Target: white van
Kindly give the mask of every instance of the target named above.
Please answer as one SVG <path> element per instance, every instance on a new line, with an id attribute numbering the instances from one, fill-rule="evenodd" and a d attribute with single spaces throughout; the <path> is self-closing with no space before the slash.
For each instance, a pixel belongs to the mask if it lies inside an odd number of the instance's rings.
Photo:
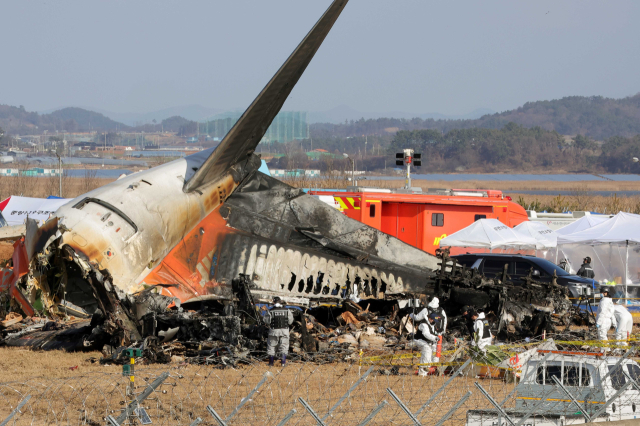
<path id="1" fill-rule="evenodd" d="M 528 414 L 532 414 L 522 425 L 527 426 L 561 426 L 587 423 L 581 411 L 563 389 L 553 381 L 554 375 L 592 418 L 591 422 L 601 422 L 640 418 L 640 366 L 634 361 L 626 359 L 616 366 L 621 357 L 603 355 L 599 353 L 573 352 L 554 350 L 540 350 L 528 360 L 522 372 L 522 381 L 516 386 L 515 407 L 503 409 L 516 425 Z M 510 424 L 495 408 L 485 410 L 468 410 L 466 426 L 501 426 Z M 605 410 L 595 418 L 592 417 L 609 401 Z M 637 385 L 630 382 L 625 372 L 635 381 Z M 620 394 L 612 400 L 617 393 Z"/>

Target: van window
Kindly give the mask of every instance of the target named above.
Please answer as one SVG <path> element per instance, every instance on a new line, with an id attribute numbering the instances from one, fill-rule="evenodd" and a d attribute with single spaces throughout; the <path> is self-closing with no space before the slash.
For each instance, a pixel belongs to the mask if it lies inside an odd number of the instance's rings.
<path id="1" fill-rule="evenodd" d="M 375 217 L 376 211 L 376 205 L 372 203 L 370 205 L 369 213 L 370 217 Z"/>
<path id="2" fill-rule="evenodd" d="M 496 259 L 485 259 L 483 269 L 484 274 L 490 277 L 494 277 L 503 273 L 504 265 L 510 262 L 508 260 Z"/>
<path id="3" fill-rule="evenodd" d="M 640 368 L 638 365 L 632 364 L 627 364 L 627 367 L 629 375 L 637 382 L 640 378 Z"/>
<path id="4" fill-rule="evenodd" d="M 545 366 L 539 366 L 537 370 L 536 383 L 548 385 L 556 385 L 552 378 L 553 376 L 557 377 L 566 386 L 590 386 L 591 382 L 591 376 L 587 367 L 574 363 L 565 363 L 564 368 L 564 374 L 562 374 L 562 365 L 547 365 L 545 370 Z"/>
<path id="5" fill-rule="evenodd" d="M 556 383 L 552 379 L 553 375 L 554 376 L 561 380 L 562 374 L 562 369 L 561 365 L 547 365 L 546 368 L 543 366 L 539 366 L 537 373 L 536 382 L 539 384 L 553 385 Z"/>
<path id="6" fill-rule="evenodd" d="M 432 213 L 432 226 L 440 227 L 444 226 L 444 214 L 442 213 Z"/>
<path id="7" fill-rule="evenodd" d="M 482 215 L 476 214 L 474 217 L 474 222 L 479 220 L 480 219 L 486 219 L 486 215 Z"/>
<path id="8" fill-rule="evenodd" d="M 610 376 L 612 387 L 616 390 L 620 390 L 626 382 L 626 378 L 623 373 L 621 366 L 609 365 L 608 368 L 610 372 Z"/>
<path id="9" fill-rule="evenodd" d="M 591 382 L 589 370 L 584 366 L 580 366 L 574 363 L 565 363 L 564 367 L 563 384 L 566 386 L 589 386 Z"/>

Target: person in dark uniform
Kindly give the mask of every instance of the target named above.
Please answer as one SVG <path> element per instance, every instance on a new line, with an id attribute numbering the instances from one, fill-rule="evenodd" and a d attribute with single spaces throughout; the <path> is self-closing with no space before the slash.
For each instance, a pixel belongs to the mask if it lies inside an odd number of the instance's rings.
<path id="1" fill-rule="evenodd" d="M 282 301 L 278 296 L 273 299 L 274 307 L 265 314 L 265 321 L 269 326 L 267 345 L 267 354 L 269 357 L 269 366 L 273 366 L 276 352 L 281 355 L 282 365 L 284 367 L 286 363 L 286 358 L 289 348 L 289 326 L 293 323 L 294 319 L 292 312 L 282 305 Z"/>
<path id="2" fill-rule="evenodd" d="M 471 319 L 471 315 L 474 310 L 472 307 L 467 305 L 468 306 L 465 306 L 461 309 L 462 315 L 465 320 L 466 325 L 469 336 L 473 338 L 474 334 L 474 322 L 472 318 Z"/>
<path id="3" fill-rule="evenodd" d="M 577 275 L 582 277 L 587 278 L 593 279 L 595 276 L 594 272 L 591 266 L 591 258 L 587 256 L 587 257 L 584 258 L 583 263 L 577 273 Z"/>

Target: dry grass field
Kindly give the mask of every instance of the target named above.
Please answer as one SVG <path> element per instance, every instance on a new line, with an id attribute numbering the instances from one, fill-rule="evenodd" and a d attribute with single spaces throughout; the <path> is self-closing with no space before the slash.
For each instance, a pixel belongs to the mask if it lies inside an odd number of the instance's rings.
<path id="1" fill-rule="evenodd" d="M 259 390 L 235 416 L 231 424 L 276 424 L 295 407 L 297 413 L 290 424 L 303 425 L 316 424 L 297 399 L 302 397 L 322 417 L 370 367 L 366 365 L 339 363 L 320 365 L 309 363 L 290 363 L 284 368 L 277 367 L 269 368 L 263 363 L 233 368 L 172 363 L 168 365 L 136 366 L 136 392 L 141 392 L 146 385 L 165 371 L 171 375 L 145 405 L 155 424 L 188 425 L 199 415 L 207 425 L 216 424 L 205 408 L 209 404 L 225 419 L 261 380 L 266 379 Z M 109 414 L 117 415 L 126 400 L 127 378 L 120 374 L 121 366 L 100 366 L 86 361 L 93 353 L 30 352 L 25 350 L 0 348 L 1 365 L 6 374 L 0 382 L 0 420 L 28 393 L 34 396 L 17 424 L 103 424 L 102 418 Z M 415 375 L 415 367 L 403 367 L 389 375 L 390 366 L 373 366 L 370 374 L 334 412 L 327 422 L 332 425 L 358 424 L 383 400 L 389 402 L 370 424 L 385 425 L 391 424 L 404 425 L 411 422 L 386 391 L 388 387 L 415 412 L 448 379 L 447 375 L 422 377 Z M 470 389 L 474 394 L 446 425 L 460 425 L 468 408 L 488 408 L 488 401 L 475 389 L 474 382 L 479 381 L 495 399 L 502 400 L 514 387 L 503 380 L 467 376 L 457 378 L 420 417 L 430 425 L 445 413 Z"/>

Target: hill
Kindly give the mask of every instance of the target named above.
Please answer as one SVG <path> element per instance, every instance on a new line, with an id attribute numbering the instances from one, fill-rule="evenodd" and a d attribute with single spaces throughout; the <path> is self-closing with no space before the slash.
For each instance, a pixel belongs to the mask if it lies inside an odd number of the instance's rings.
<path id="1" fill-rule="evenodd" d="M 510 122 L 529 128 L 536 127 L 566 135 L 574 135 L 581 134 L 597 140 L 602 140 L 615 136 L 630 137 L 640 133 L 640 93 L 634 96 L 618 99 L 605 98 L 600 96 L 587 97 L 573 96 L 555 100 L 530 102 L 516 109 L 499 113 L 485 115 L 476 119 L 439 119 L 429 118 L 423 119 L 418 117 L 410 119 L 394 118 L 385 118 L 352 120 L 343 124 L 321 123 L 311 124 L 310 129 L 314 138 L 345 137 L 392 134 L 399 130 L 408 130 L 433 129 L 445 133 L 455 129 L 485 128 L 490 129 L 500 129 Z"/>
<path id="2" fill-rule="evenodd" d="M 114 130 L 126 130 L 130 127 L 112 120 L 102 114 L 80 108 L 71 107 L 58 110 L 48 114 L 39 114 L 36 112 L 27 112 L 23 106 L 18 107 L 5 105 L 0 105 L 0 126 L 7 132 L 13 134 L 20 134 L 41 133 L 46 130 L 50 132 L 60 131 L 71 132 L 95 130 L 101 131 Z"/>

